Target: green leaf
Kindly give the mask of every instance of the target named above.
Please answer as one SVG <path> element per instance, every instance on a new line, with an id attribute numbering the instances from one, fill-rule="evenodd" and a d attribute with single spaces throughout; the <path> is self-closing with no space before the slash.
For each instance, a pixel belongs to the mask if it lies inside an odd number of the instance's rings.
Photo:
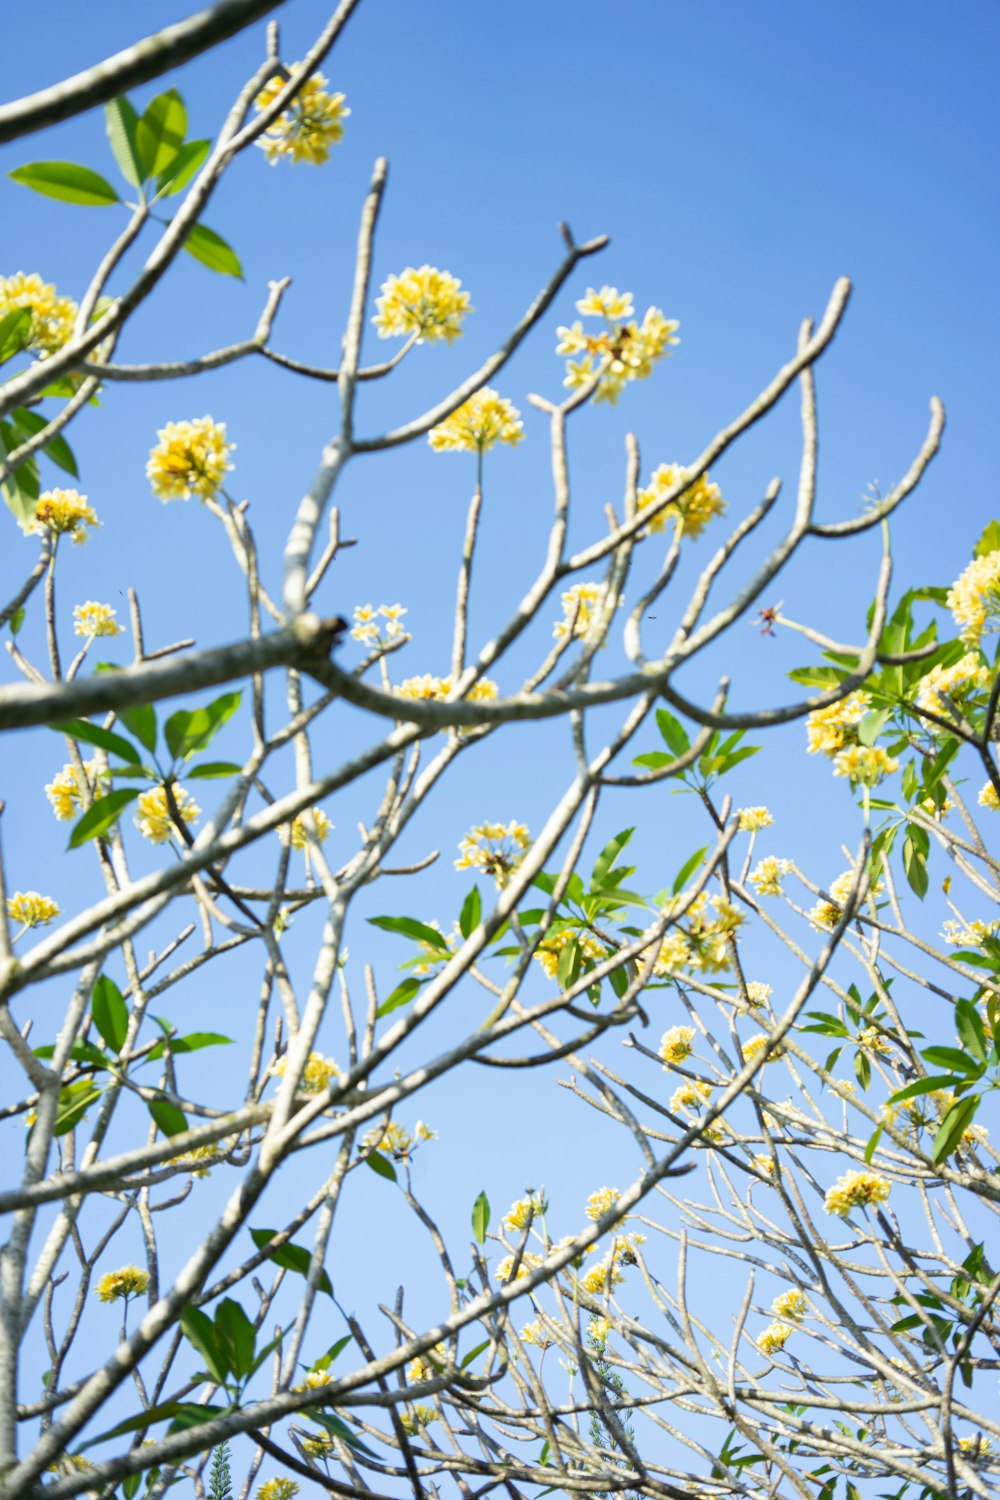
<path id="1" fill-rule="evenodd" d="M 188 779 L 210 779 L 226 777 L 242 772 L 242 767 L 236 763 L 226 762 L 204 762 L 187 770 L 186 775 Z"/>
<path id="2" fill-rule="evenodd" d="M 218 732 L 237 710 L 241 701 L 241 693 L 237 691 L 225 694 L 204 707 L 192 711 L 178 710 L 164 724 L 164 735 L 169 751 L 175 760 L 186 759 L 206 748 Z"/>
<path id="3" fill-rule="evenodd" d="M 126 806 L 141 794 L 135 787 L 111 791 L 96 799 L 74 826 L 68 844 L 68 848 L 76 848 L 94 838 L 102 837 L 120 817 Z"/>
<path id="4" fill-rule="evenodd" d="M 366 1163 L 376 1174 L 392 1182 L 397 1182 L 397 1175 L 394 1167 L 390 1161 L 378 1152 L 373 1150 L 365 1158 Z"/>
<path id="5" fill-rule="evenodd" d="M 964 1048 L 982 1064 L 985 1064 L 989 1048 L 983 1022 L 975 1006 L 968 999 L 958 999 L 955 1008 L 956 1027 Z"/>
<path id="6" fill-rule="evenodd" d="M 971 1123 L 979 1107 L 980 1100 L 979 1096 L 971 1096 L 957 1101 L 951 1106 L 942 1119 L 934 1140 L 931 1152 L 932 1158 L 935 1162 L 939 1162 L 952 1153 L 959 1144 L 964 1133 Z"/>
<path id="7" fill-rule="evenodd" d="M 79 479 L 79 472 L 74 453 L 66 439 L 57 433 L 50 438 L 42 447 L 40 451 L 59 467 Z M 24 408 L 16 408 L 11 413 L 10 420 L 13 426 L 23 439 L 27 440 L 35 437 L 50 425 L 49 419 L 41 413 Z"/>
<path id="8" fill-rule="evenodd" d="M 482 907 L 482 901 L 478 886 L 473 886 L 467 895 L 462 906 L 459 919 L 459 928 L 463 938 L 467 938 L 478 925 L 481 919 Z"/>
<path id="9" fill-rule="evenodd" d="M 164 1099 L 154 1099 L 146 1101 L 149 1112 L 160 1131 L 167 1137 L 172 1137 L 180 1134 L 188 1129 L 188 1122 L 182 1111 L 176 1106 Z"/>
<path id="10" fill-rule="evenodd" d="M 404 935 L 425 944 L 447 956 L 450 952 L 447 941 L 441 932 L 430 926 L 410 917 L 398 917 L 381 916 L 368 919 L 370 924 L 383 930 Z"/>
<path id="11" fill-rule="evenodd" d="M 226 1413 L 233 1408 L 178 1402 L 173 1400 L 149 1407 L 139 1414 L 120 1423 L 110 1430 L 88 1440 L 80 1446 L 80 1452 L 118 1436 L 140 1431 L 168 1418 L 178 1418 L 187 1412 L 203 1414 L 200 1420 L 207 1420 Z M 209 1328 L 213 1325 L 206 1318 Z"/>
<path id="12" fill-rule="evenodd" d="M 29 458 L 18 465 L 17 469 L 3 482 L 4 499 L 22 530 L 26 529 L 34 514 L 40 490 L 38 467 L 34 459 Z M 0 462 L 5 461 L 11 452 L 20 445 L 16 430 L 7 422 L 0 422 Z"/>
<path id="13" fill-rule="evenodd" d="M 662 737 L 675 758 L 685 753 L 690 747 L 690 740 L 682 724 L 670 713 L 665 709 L 658 709 L 656 715 L 657 723 Z"/>
<path id="14" fill-rule="evenodd" d="M 974 557 L 978 558 L 1000 549 L 1000 522 L 994 519 L 986 527 L 975 546 L 973 553 Z"/>
<path id="15" fill-rule="evenodd" d="M 460 1368 L 465 1369 L 481 1354 L 487 1349 L 491 1347 L 492 1341 L 487 1339 L 476 1346 L 464 1356 L 461 1362 Z"/>
<path id="16" fill-rule="evenodd" d="M 24 348 L 30 335 L 32 319 L 32 309 L 28 307 L 19 307 L 0 318 L 0 364 L 5 363 Z"/>
<path id="17" fill-rule="evenodd" d="M 183 1334 L 203 1358 L 209 1373 L 217 1385 L 224 1385 L 229 1371 L 211 1319 L 200 1308 L 189 1306 L 181 1312 L 179 1320 Z"/>
<path id="18" fill-rule="evenodd" d="M 422 981 L 411 976 L 402 981 L 379 1007 L 376 1013 L 376 1018 L 381 1018 L 398 1008 L 406 1005 L 415 997 L 421 986 Z"/>
<path id="19" fill-rule="evenodd" d="M 951 1075 L 937 1075 L 917 1080 L 892 1094 L 889 1103 L 901 1102 L 907 1099 L 953 1086 L 956 1081 Z"/>
<path id="20" fill-rule="evenodd" d="M 155 97 L 144 112 L 136 127 L 135 139 L 143 170 L 144 179 L 157 176 L 164 172 L 173 164 L 184 141 L 187 129 L 187 113 L 182 98 L 176 90 L 170 90 Z"/>
<path id="21" fill-rule="evenodd" d="M 124 725 L 150 753 L 155 752 L 157 737 L 157 727 L 155 710 L 152 705 L 140 705 L 140 706 L 119 710 L 118 717 Z"/>
<path id="22" fill-rule="evenodd" d="M 702 863 L 708 846 L 704 846 L 689 858 L 681 868 L 674 882 L 673 889 L 673 895 L 677 894 L 682 890 L 693 873 Z"/>
<path id="23" fill-rule="evenodd" d="M 181 146 L 170 166 L 157 178 L 155 186 L 156 195 L 165 197 L 172 196 L 181 191 L 201 167 L 207 157 L 211 144 L 206 138 L 187 142 Z"/>
<path id="24" fill-rule="evenodd" d="M 146 1056 L 147 1061 L 157 1060 L 169 1050 L 176 1054 L 187 1054 L 212 1046 L 233 1044 L 233 1039 L 221 1034 L 206 1032 L 200 1032 L 179 1036 L 171 1036 L 156 1043 Z"/>
<path id="25" fill-rule="evenodd" d="M 612 838 L 605 846 L 595 861 L 591 877 L 591 888 L 597 890 L 601 888 L 605 881 L 608 874 L 620 853 L 628 844 L 635 830 L 634 827 L 623 830 Z"/>
<path id="26" fill-rule="evenodd" d="M 645 753 L 633 758 L 631 763 L 635 766 L 654 771 L 659 770 L 673 762 L 675 757 L 664 752 L 655 751 Z"/>
<path id="27" fill-rule="evenodd" d="M 314 1361 L 310 1369 L 314 1371 L 326 1372 L 339 1355 L 352 1341 L 352 1335 L 348 1334 L 339 1339 L 318 1359 Z"/>
<path id="28" fill-rule="evenodd" d="M 8 174 L 12 180 L 39 193 L 65 202 L 89 206 L 108 206 L 121 201 L 116 191 L 104 177 L 81 165 L 68 162 L 35 162 L 16 169 Z"/>
<path id="29" fill-rule="evenodd" d="M 947 1046 L 933 1046 L 922 1051 L 921 1056 L 932 1065 L 951 1069 L 975 1078 L 980 1077 L 983 1070 L 982 1063 L 976 1062 L 960 1049 Z"/>
<path id="30" fill-rule="evenodd" d="M 490 1205 L 485 1189 L 478 1194 L 472 1209 L 472 1231 L 477 1242 L 481 1245 L 485 1244 L 486 1235 L 490 1220 Z"/>
<path id="31" fill-rule="evenodd" d="M 46 726 L 54 731 L 74 739 L 98 746 L 119 756 L 127 762 L 140 763 L 142 758 L 135 746 L 122 737 L 102 727 L 81 719 L 73 719 Z"/>
<path id="32" fill-rule="evenodd" d="M 869 748 L 874 745 L 881 730 L 890 717 L 890 711 L 886 709 L 879 709 L 865 714 L 858 725 L 857 732 L 860 744 Z"/>
<path id="33" fill-rule="evenodd" d="M 259 1229 L 249 1231 L 257 1249 L 264 1250 L 268 1258 L 279 1266 L 303 1276 L 308 1275 L 312 1257 L 310 1251 L 304 1247 L 288 1243 L 279 1246 L 272 1251 L 265 1248 L 280 1231 L 273 1229 Z M 333 1288 L 328 1274 L 324 1268 L 317 1284 L 319 1289 L 332 1298 Z"/>
<path id="34" fill-rule="evenodd" d="M 787 673 L 790 679 L 802 685 L 809 686 L 814 686 L 826 689 L 840 684 L 849 673 L 829 667 L 814 666 L 795 669 Z"/>
<path id="35" fill-rule="evenodd" d="M 12 614 L 8 622 L 12 636 L 16 636 L 19 632 L 23 624 L 26 613 L 25 608 L 22 604 Z"/>
<path id="36" fill-rule="evenodd" d="M 241 1379 L 250 1374 L 253 1365 L 256 1339 L 255 1329 L 241 1305 L 231 1298 L 225 1298 L 216 1310 L 214 1321 L 217 1345 L 236 1378 Z"/>
<path id="37" fill-rule="evenodd" d="M 926 854 L 921 851 L 913 835 L 924 831 L 913 827 L 908 830 L 903 846 L 903 865 L 908 882 L 919 899 L 923 899 L 929 887 L 929 879 L 926 866 Z"/>
<path id="38" fill-rule="evenodd" d="M 353 1450 L 371 1458 L 376 1456 L 372 1451 L 351 1429 L 343 1420 L 332 1413 L 317 1407 L 304 1408 L 303 1414 L 323 1427 L 346 1444 Z"/>
<path id="39" fill-rule="evenodd" d="M 867 1143 L 864 1155 L 865 1164 L 870 1164 L 876 1148 L 885 1127 L 885 1121 L 879 1124 Z"/>
<path id="40" fill-rule="evenodd" d="M 108 1047 L 116 1054 L 120 1051 L 126 1039 L 129 1015 L 127 1003 L 118 987 L 110 977 L 102 974 L 97 980 L 91 993 L 91 1014 L 97 1030 Z"/>
<path id="41" fill-rule="evenodd" d="M 565 945 L 559 953 L 556 978 L 561 988 L 565 989 L 571 986 L 579 976 L 581 961 L 581 948 L 578 940 L 574 939 Z"/>
<path id="42" fill-rule="evenodd" d="M 188 233 L 182 247 L 198 261 L 215 272 L 234 276 L 242 280 L 243 274 L 241 262 L 229 244 L 219 234 L 202 224 L 196 224 Z"/>
<path id="43" fill-rule="evenodd" d="M 120 170 L 128 183 L 138 188 L 149 174 L 143 169 L 141 153 L 138 148 L 137 139 L 138 116 L 130 101 L 124 96 L 109 101 L 105 106 L 106 130 L 111 148 Z"/>
<path id="44" fill-rule="evenodd" d="M 90 1107 L 103 1094 L 103 1087 L 97 1084 L 91 1078 L 68 1085 L 61 1090 L 53 1133 L 57 1138 L 74 1129 Z"/>

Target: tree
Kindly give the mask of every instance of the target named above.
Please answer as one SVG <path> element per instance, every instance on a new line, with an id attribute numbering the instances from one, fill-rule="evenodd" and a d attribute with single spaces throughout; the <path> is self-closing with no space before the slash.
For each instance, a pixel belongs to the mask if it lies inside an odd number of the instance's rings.
<path id="1" fill-rule="evenodd" d="M 387 168 L 377 163 L 362 211 L 342 355 L 336 368 L 315 368 L 273 341 L 287 281 L 273 282 L 254 334 L 175 364 L 118 359 L 128 324 L 183 250 L 218 275 L 239 275 L 240 259 L 202 220 L 232 161 L 255 146 L 273 161 L 323 163 L 348 113 L 320 72 L 359 0 L 343 0 L 301 62 L 285 62 L 275 26 L 214 141 L 189 138 L 187 108 L 175 88 L 138 107 L 125 91 L 254 21 L 269 7 L 233 0 L 0 115 L 0 140 L 101 105 L 123 187 L 72 161 L 18 163 L 13 183 L 80 208 L 128 203 L 126 223 L 76 305 L 36 275 L 0 280 L 0 483 L 39 556 L 0 614 L 23 679 L 0 689 L 0 726 L 67 755 L 46 789 L 56 819 L 71 824 L 67 860 L 91 859 L 105 893 L 69 916 L 45 892 L 4 890 L 0 1028 L 17 1078 L 7 1117 L 25 1125 L 24 1157 L 1 1194 L 0 1463 L 6 1497 L 84 1493 L 150 1498 L 192 1481 L 197 1492 L 287 1500 L 301 1483 L 333 1493 L 986 1496 L 1000 1471 L 1000 1429 L 984 1392 L 997 1365 L 996 1160 L 984 1123 L 1000 1067 L 999 924 L 969 903 L 996 903 L 999 869 L 976 820 L 1000 808 L 994 732 L 1000 683 L 983 641 L 1000 622 L 1000 524 L 951 587 L 919 586 L 893 598 L 888 524 L 935 456 L 944 427 L 936 400 L 927 437 L 903 479 L 843 521 L 816 519 L 816 365 L 841 323 L 850 286 L 843 280 L 765 389 L 690 464 L 659 464 L 645 485 L 637 439 L 628 440 L 622 506 L 586 512 L 587 541 L 571 542 L 575 519 L 567 434 L 598 403 L 627 397 L 669 354 L 677 328 L 657 307 L 642 316 L 616 287 L 586 290 L 558 341 L 567 360 L 563 400 L 529 396 L 550 422 L 553 517 L 537 576 L 501 626 L 481 641 L 469 621 L 484 496 L 498 444 L 516 448 L 524 422 L 491 385 L 604 237 L 578 242 L 565 226 L 558 268 L 496 352 L 418 414 L 376 437 L 359 436 L 360 392 L 387 380 L 426 343 L 455 341 L 470 297 L 455 276 L 428 265 L 392 274 L 373 298 L 373 250 Z M 244 584 L 248 626 L 202 647 L 147 647 L 139 597 L 128 598 L 134 661 L 91 670 L 93 644 L 121 629 L 111 605 L 89 601 L 74 610 L 75 658 L 56 588 L 68 543 L 85 541 L 97 510 L 75 489 L 42 486 L 49 462 L 78 478 L 66 430 L 114 411 L 117 389 L 261 359 L 334 388 L 340 407 L 279 560 L 259 550 L 247 505 L 231 495 L 227 424 L 200 416 L 165 422 L 146 475 L 161 499 L 195 498 L 225 536 Z M 536 1184 L 500 1215 L 486 1186 L 466 1208 L 472 1242 L 450 1244 L 413 1163 L 434 1132 L 414 1115 L 432 1084 L 458 1074 L 521 1077 L 563 1062 L 567 1088 L 622 1134 L 639 1163 L 628 1187 L 596 1186 L 583 1215 Z M 353 461 L 422 440 L 460 457 L 474 486 L 462 532 L 450 661 L 443 673 L 403 673 L 393 658 L 410 643 L 402 605 L 319 613 L 345 539 L 335 495 Z M 400 864 L 403 840 L 454 771 L 525 720 L 565 723 L 569 734 L 564 789 L 534 834 L 520 821 L 481 822 L 461 841 L 462 898 L 432 922 L 408 913 L 421 901 L 421 873 L 438 855 Z M 765 806 L 737 810 L 723 785 L 779 725 L 805 719 L 809 748 L 856 794 L 845 870 L 835 880 L 756 847 L 774 820 Z M 345 1232 L 363 1246 L 364 1224 L 349 1218 L 368 1185 L 397 1196 L 434 1249 L 441 1281 L 399 1290 L 376 1325 L 338 1297 L 329 1249 Z M 708 471 L 796 385 L 802 462 L 791 516 L 763 549 L 764 528 L 779 518 L 779 483 L 731 529 L 700 573 L 689 550 L 727 503 Z M 869 531 L 885 540 L 863 640 L 844 643 L 782 614 L 775 580 L 809 540 L 829 554 Z M 814 659 L 794 672 L 796 700 L 779 708 L 736 708 L 699 662 L 739 621 L 799 632 Z M 634 828 L 611 831 L 604 809 L 615 787 L 663 813 L 662 793 L 680 789 L 698 803 L 706 841 L 674 854 L 666 888 L 626 860 Z M 237 1038 L 158 1014 L 253 958 L 257 1000 Z M 367 920 L 401 955 L 403 977 L 388 985 L 367 959 L 364 915 L 374 892 L 385 911 Z M 920 914 L 946 854 L 943 944 Z M 330 807 L 365 808 L 358 839 L 329 842 Z M 196 1054 L 235 1045 L 245 1067 L 201 1068 Z M 649 612 L 671 608 L 672 632 L 654 649 Z M 364 363 L 372 318 L 391 358 Z M 681 1020 L 649 1035 L 661 999 Z M 43 671 L 26 642 L 33 628 L 49 659 Z"/>

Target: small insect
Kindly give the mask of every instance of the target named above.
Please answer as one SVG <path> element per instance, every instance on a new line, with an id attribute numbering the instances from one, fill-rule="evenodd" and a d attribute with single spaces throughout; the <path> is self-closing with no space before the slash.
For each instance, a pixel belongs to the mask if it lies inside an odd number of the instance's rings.
<path id="1" fill-rule="evenodd" d="M 761 636 L 775 637 L 774 624 L 784 603 L 783 599 L 773 606 L 762 609 L 758 612 L 758 621 L 762 627 L 760 631 Z"/>

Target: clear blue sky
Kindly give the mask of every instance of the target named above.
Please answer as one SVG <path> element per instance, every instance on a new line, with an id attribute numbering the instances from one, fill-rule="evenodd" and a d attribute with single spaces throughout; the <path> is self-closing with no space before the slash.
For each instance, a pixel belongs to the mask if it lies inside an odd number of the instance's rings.
<path id="1" fill-rule="evenodd" d="M 950 419 L 941 456 L 893 526 L 900 581 L 950 583 L 995 506 L 998 201 L 995 79 L 1000 13 L 993 5 L 724 3 L 671 0 L 511 0 L 501 7 L 459 0 L 366 0 L 325 71 L 353 109 L 344 140 L 325 169 L 268 167 L 256 154 L 240 160 L 205 217 L 243 256 L 245 286 L 184 261 L 122 340 L 121 359 L 183 358 L 250 333 L 271 277 L 294 277 L 273 344 L 306 360 L 335 363 L 361 199 L 376 155 L 392 164 L 375 277 L 428 261 L 461 276 L 477 309 L 458 345 L 422 349 L 387 389 L 363 393 L 361 431 L 396 422 L 448 388 L 498 341 L 558 261 L 560 218 L 581 238 L 607 231 L 613 244 L 584 270 L 498 384 L 524 411 L 528 442 L 490 463 L 474 633 L 494 629 L 533 572 L 549 510 L 544 418 L 523 404 L 526 391 L 559 392 L 554 333 L 588 283 L 615 283 L 680 320 L 682 344 L 651 380 L 586 418 L 573 438 L 581 538 L 622 490 L 623 433 L 639 433 L 644 469 L 692 455 L 752 397 L 793 350 L 800 318 L 819 315 L 839 274 L 856 283 L 846 322 L 819 370 L 822 518 L 853 516 L 870 480 L 890 486 L 908 466 L 926 430 L 928 397 L 941 395 Z M 222 540 L 195 507 L 161 506 L 150 497 L 143 467 L 157 425 L 210 410 L 239 445 L 233 493 L 250 499 L 263 557 L 273 559 L 334 417 L 330 391 L 257 363 L 182 385 L 112 390 L 75 436 L 83 483 L 106 527 L 63 562 L 63 606 L 138 587 L 154 644 L 188 633 L 204 644 L 233 637 L 240 589 Z M 419 446 L 352 470 L 340 495 L 347 531 L 362 543 L 338 562 L 324 605 L 347 614 L 356 602 L 402 600 L 415 635 L 408 671 L 443 671 L 450 628 L 440 592 L 452 586 L 472 465 Z M 421 1111 L 444 1128 L 439 1168 L 424 1179 L 459 1229 L 481 1184 L 501 1204 L 532 1180 L 564 1179 L 570 1220 L 583 1191 L 632 1170 L 601 1137 L 567 1163 L 566 1140 L 582 1141 L 586 1121 L 548 1076 L 509 1102 L 507 1079 L 476 1075 L 479 1141 L 461 1129 L 469 1105 L 455 1091 Z M 517 816 L 536 826 L 569 769 L 565 730 L 549 729 L 532 741 L 520 730 L 489 763 L 494 795 L 484 802 L 482 763 L 470 756 L 436 814 L 411 830 L 405 852 L 445 849 L 413 915 L 449 917 L 461 897 L 449 864 L 459 835 L 477 818 Z M 178 3 L 102 0 L 97 8 L 55 0 L 43 9 L 10 6 L 3 41 L 19 91 L 30 92 L 186 12 Z M 798 726 L 734 786 L 740 801 L 772 800 L 788 834 L 783 848 L 827 879 L 843 868 L 837 845 L 858 833 L 847 790 L 805 757 Z M 1 271 L 34 270 L 74 294 L 117 226 L 114 210 L 80 210 L 41 199 L 0 178 Z M 871 537 L 838 550 L 814 548 L 780 588 L 788 615 L 858 640 L 878 557 Z M 62 758 L 41 732 L 4 746 L 5 844 L 20 850 L 15 885 L 48 889 L 63 831 L 50 824 L 37 770 Z M 798 455 L 795 395 L 715 473 L 738 516 L 778 473 L 793 494 Z M 177 73 L 196 134 L 213 134 L 230 95 L 261 57 L 262 26 Z M 653 814 L 622 797 L 605 809 L 605 833 L 640 817 L 643 888 L 665 885 L 695 843 L 683 804 L 662 797 Z M 792 695 L 782 674 L 809 652 L 741 626 L 712 669 L 732 671 L 740 702 L 782 701 Z M 65 156 L 110 171 L 100 113 L 4 149 L 0 168 Z M 294 62 L 328 13 L 320 0 L 293 0 L 282 10 L 283 56 Z M 33 552 L 8 524 L 0 559 L 5 595 Z M 369 804 L 330 810 L 346 840 Z M 401 1267 L 376 1244 L 370 1264 L 386 1283 Z M 400 952 L 378 946 L 384 984 Z M 365 933 L 355 927 L 351 951 L 362 957 Z M 69 907 L 74 876 L 54 892 Z M 213 993 L 221 1014 L 237 1001 Z"/>

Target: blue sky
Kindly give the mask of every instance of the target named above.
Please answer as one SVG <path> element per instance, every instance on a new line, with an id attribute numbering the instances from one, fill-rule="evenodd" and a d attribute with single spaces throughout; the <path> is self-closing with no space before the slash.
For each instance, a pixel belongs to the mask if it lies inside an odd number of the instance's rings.
<path id="1" fill-rule="evenodd" d="M 582 238 L 607 231 L 612 246 L 582 270 L 497 384 L 524 412 L 527 442 L 490 460 L 472 636 L 500 623 L 535 569 L 550 505 L 544 418 L 523 402 L 528 390 L 559 394 L 554 334 L 588 284 L 613 283 L 680 320 L 682 344 L 650 380 L 582 419 L 572 435 L 578 538 L 590 535 L 623 485 L 623 434 L 638 433 L 645 479 L 659 461 L 683 461 L 749 401 L 793 350 L 800 319 L 819 315 L 838 275 L 856 284 L 846 321 L 819 369 L 822 519 L 853 516 L 870 481 L 889 487 L 907 467 L 926 430 L 928 397 L 941 395 L 950 419 L 941 456 L 892 526 L 898 584 L 951 582 L 994 509 L 998 223 L 995 71 L 1000 15 L 993 6 L 741 3 L 641 0 L 471 4 L 458 0 L 367 0 L 324 70 L 353 110 L 344 140 L 325 169 L 268 167 L 256 152 L 238 162 L 205 217 L 242 255 L 245 284 L 179 263 L 121 341 L 121 359 L 181 358 L 249 334 L 271 277 L 294 277 L 272 342 L 302 359 L 334 363 L 346 308 L 358 212 L 375 156 L 390 157 L 390 184 L 376 253 L 375 278 L 427 261 L 462 277 L 477 310 L 456 346 L 419 349 L 387 388 L 363 392 L 360 430 L 392 425 L 447 390 L 495 345 L 560 259 L 559 219 Z M 63 605 L 139 590 L 153 644 L 188 634 L 209 645 L 243 631 L 239 584 L 222 537 L 196 506 L 159 506 L 143 478 L 146 453 L 163 421 L 212 412 L 238 444 L 233 493 L 249 500 L 263 558 L 273 560 L 335 416 L 331 391 L 256 362 L 190 383 L 111 390 L 74 435 L 85 490 L 106 524 L 93 542 L 62 560 Z M 322 605 L 347 614 L 357 602 L 402 600 L 414 633 L 407 671 L 442 671 L 451 629 L 440 591 L 451 589 L 473 465 L 417 446 L 351 469 L 340 494 L 346 531 L 360 543 L 338 561 Z M 458 1226 L 486 1178 L 497 1203 L 562 1172 L 572 1202 L 616 1167 L 617 1140 L 584 1139 L 581 1112 L 547 1078 L 517 1092 L 492 1074 L 475 1078 L 479 1133 L 462 1131 L 469 1096 L 454 1090 L 424 1112 L 443 1128 L 438 1205 Z M 504 751 L 462 763 L 433 816 L 411 829 L 404 853 L 445 850 L 412 915 L 451 917 L 465 887 L 450 870 L 451 849 L 472 820 L 516 816 L 536 826 L 569 772 L 564 728 L 509 734 Z M 860 831 L 846 787 L 804 756 L 801 725 L 786 733 L 733 784 L 738 801 L 774 801 L 787 849 L 823 879 L 843 868 L 838 845 Z M 59 0 L 46 8 L 43 46 L 37 10 L 14 6 L 3 24 L 20 91 L 29 92 L 126 44 L 143 31 L 184 15 L 182 5 L 103 0 L 98 11 Z M 34 270 L 74 295 L 117 227 L 116 211 L 64 207 L 0 179 L 1 271 Z M 845 639 L 859 639 L 879 556 L 874 538 L 835 549 L 813 546 L 777 590 L 788 614 Z M 50 824 L 37 769 L 61 758 L 40 731 L 4 745 L 5 845 L 18 851 L 14 886 L 47 889 L 64 831 Z M 798 435 L 794 392 L 714 473 L 738 516 L 778 473 L 794 495 Z M 637 820 L 642 888 L 666 885 L 697 840 L 689 805 L 661 794 L 655 806 L 609 798 L 604 834 Z M 788 701 L 787 671 L 810 654 L 793 640 L 765 641 L 745 622 L 713 658 L 743 703 Z M 193 133 L 212 135 L 232 94 L 262 55 L 261 26 L 171 78 L 187 100 Z M 4 149 L 0 169 L 65 156 L 111 172 L 100 112 Z M 327 15 L 319 0 L 292 0 L 282 11 L 283 57 L 294 62 Z M 34 552 L 8 523 L 0 567 L 6 597 Z M 59 898 L 67 908 L 95 877 L 60 874 Z M 346 839 L 371 798 L 330 812 Z M 383 939 L 371 948 L 388 986 L 397 950 Z M 373 1246 L 369 1269 L 398 1274 L 389 1251 Z M 239 1004 L 227 988 L 211 996 L 222 1015 Z M 445 1163 L 456 1201 L 440 1202 Z M 364 929 L 351 934 L 352 955 L 366 951 Z M 23 639 L 37 653 L 37 617 Z M 367 357 L 385 352 L 370 335 Z"/>

